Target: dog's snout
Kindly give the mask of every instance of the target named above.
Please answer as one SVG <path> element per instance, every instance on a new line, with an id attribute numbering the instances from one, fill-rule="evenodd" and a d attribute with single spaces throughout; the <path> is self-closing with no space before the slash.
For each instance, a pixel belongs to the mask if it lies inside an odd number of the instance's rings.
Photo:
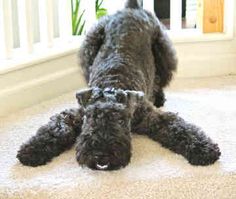
<path id="1" fill-rule="evenodd" d="M 110 165 L 109 158 L 110 157 L 104 156 L 95 156 L 96 165 L 95 165 L 98 170 L 104 170 L 108 169 Z"/>

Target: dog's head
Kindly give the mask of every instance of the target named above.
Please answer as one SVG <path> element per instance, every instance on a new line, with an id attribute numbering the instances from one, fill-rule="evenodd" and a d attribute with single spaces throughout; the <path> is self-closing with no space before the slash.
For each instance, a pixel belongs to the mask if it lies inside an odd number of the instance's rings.
<path id="1" fill-rule="evenodd" d="M 141 92 L 108 88 L 104 89 L 96 88 L 92 88 L 81 91 L 76 94 L 79 103 L 84 109 L 84 119 L 82 128 L 82 132 L 78 139 L 77 149 L 77 159 L 79 164 L 88 166 L 89 168 L 101 170 L 111 170 L 118 169 L 125 166 L 129 163 L 131 155 L 130 121 L 136 105 L 144 100 L 144 94 Z"/>

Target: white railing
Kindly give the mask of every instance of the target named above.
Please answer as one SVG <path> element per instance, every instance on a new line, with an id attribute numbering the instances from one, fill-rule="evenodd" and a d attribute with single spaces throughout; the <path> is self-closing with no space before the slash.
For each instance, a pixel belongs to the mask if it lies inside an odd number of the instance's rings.
<path id="1" fill-rule="evenodd" d="M 12 60 L 23 55 L 27 55 L 30 56 L 40 51 L 45 54 L 47 52 L 52 49 L 60 43 L 63 44 L 67 43 L 71 40 L 72 36 L 71 7 L 71 1 L 69 0 L 0 0 L 0 56 L 1 60 Z M 18 16 L 13 19 L 13 14 Z M 58 31 L 58 37 L 54 35 L 56 35 L 56 31 Z M 14 44 L 19 43 L 19 46 Z M 38 4 L 36 6 L 32 4 Z M 12 13 L 14 9 L 15 13 Z M 38 18 L 38 22 L 36 21 Z M 36 7 L 37 11 L 35 9 Z"/>
<path id="2" fill-rule="evenodd" d="M 4 63 L 0 65 L 0 69 L 9 62 L 19 63 L 20 61 L 27 62 L 26 57 L 36 57 L 35 55 L 43 54 L 46 56 L 55 50 L 55 53 L 65 51 L 79 45 L 74 43 L 74 37 L 72 37 L 71 6 L 71 0 L 0 0 L 0 59 L 4 61 Z M 210 34 L 204 35 L 197 26 L 195 29 L 183 29 L 182 24 L 182 0 L 170 0 L 170 29 L 169 33 L 173 40 L 177 42 L 218 40 L 229 39 L 233 37 L 234 17 L 234 0 L 225 0 L 225 8 L 224 25 L 225 23 L 224 33 L 218 34 Z M 86 21 L 85 31 L 89 29 L 96 19 L 95 14 L 95 0 L 81 0 L 80 10 L 85 10 L 84 18 Z M 109 14 L 113 13 L 117 10 L 122 9 L 126 0 L 104 0 L 104 7 L 107 8 Z M 143 0 L 143 7 L 148 10 L 154 13 L 154 0 Z M 187 0 L 187 6 L 186 17 L 191 16 L 193 18 L 195 13 L 191 12 L 191 6 L 196 6 L 196 4 L 190 3 L 199 0 Z M 13 18 L 13 14 L 18 16 Z"/>
<path id="3" fill-rule="evenodd" d="M 172 31 L 176 31 L 174 32 L 181 30 L 182 28 L 182 0 L 171 0 L 170 3 L 170 30 Z"/>
<path id="4" fill-rule="evenodd" d="M 1 5 L 0 16 L 1 23 L 0 24 L 0 44 L 1 52 L 3 53 L 1 57 L 10 58 L 11 58 L 12 52 L 13 43 L 13 39 L 12 20 L 12 16 L 11 1 L 0 0 Z"/>

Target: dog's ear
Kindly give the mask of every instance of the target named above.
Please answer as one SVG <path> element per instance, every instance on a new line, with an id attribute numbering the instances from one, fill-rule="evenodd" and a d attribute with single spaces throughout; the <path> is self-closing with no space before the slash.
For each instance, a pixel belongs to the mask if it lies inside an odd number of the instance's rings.
<path id="1" fill-rule="evenodd" d="M 91 97 L 93 93 L 93 88 L 87 88 L 89 89 L 84 89 L 79 91 L 76 93 L 76 97 L 78 101 L 78 102 L 82 107 L 86 107 L 88 102 L 89 102 L 89 100 Z"/>
<path id="2" fill-rule="evenodd" d="M 136 91 L 126 90 L 125 93 L 127 94 L 127 98 L 129 103 L 134 104 L 142 103 L 144 100 L 144 93 L 141 91 Z"/>

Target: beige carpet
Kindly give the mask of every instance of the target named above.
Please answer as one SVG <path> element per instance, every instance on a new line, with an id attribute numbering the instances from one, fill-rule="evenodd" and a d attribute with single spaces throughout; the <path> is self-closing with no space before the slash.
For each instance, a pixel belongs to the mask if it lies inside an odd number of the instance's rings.
<path id="1" fill-rule="evenodd" d="M 211 166 L 205 167 L 198 167 L 189 165 L 183 157 L 175 154 L 163 148 L 158 144 L 142 136 L 133 136 L 133 154 L 131 162 L 127 167 L 119 171 L 109 172 L 94 171 L 78 166 L 75 160 L 75 153 L 73 149 L 61 155 L 45 166 L 34 168 L 22 166 L 15 157 L 18 147 L 33 134 L 39 126 L 47 122 L 49 116 L 66 108 L 76 106 L 73 93 L 69 93 L 55 99 L 40 104 L 9 116 L 5 118 L 0 118 L 0 199 L 14 198 L 31 199 L 45 199 L 50 198 L 54 199 L 74 198 L 81 199 L 88 198 L 113 199 L 117 198 L 121 199 L 126 198 L 164 198 L 162 199 L 174 198 L 235 199 L 236 197 L 236 77 L 227 77 L 225 78 L 217 78 L 194 80 L 181 80 L 183 83 L 175 83 L 173 87 L 167 93 L 167 101 L 165 109 L 177 112 L 184 118 L 201 126 L 207 133 L 211 137 L 218 142 L 222 152 L 221 158 L 218 162 Z"/>

